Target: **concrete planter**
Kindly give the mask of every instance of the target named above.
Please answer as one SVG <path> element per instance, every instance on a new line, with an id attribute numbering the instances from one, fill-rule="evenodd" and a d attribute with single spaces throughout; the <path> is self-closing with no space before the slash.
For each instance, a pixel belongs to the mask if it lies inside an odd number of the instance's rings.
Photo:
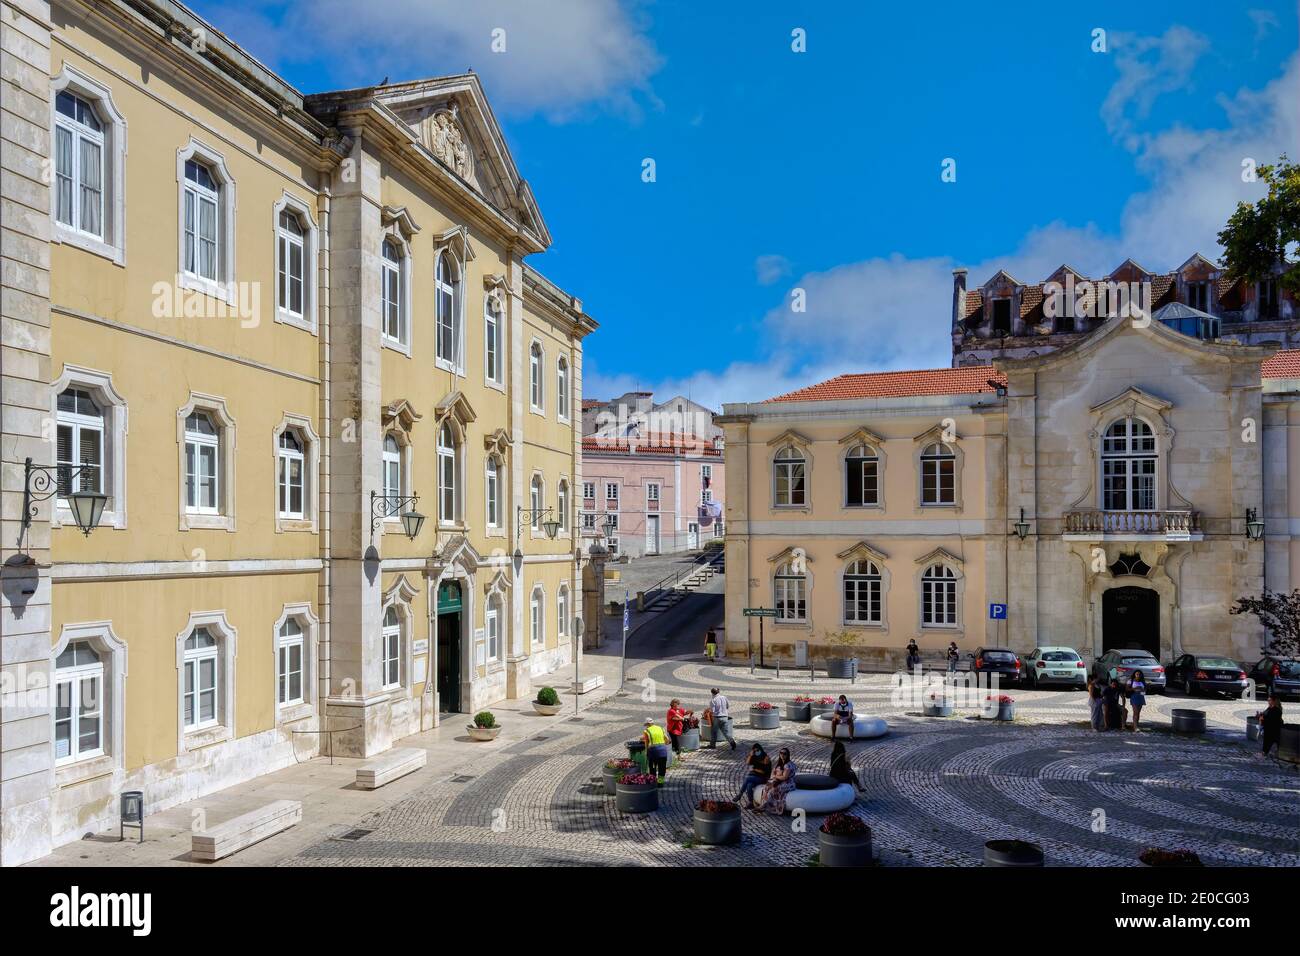
<path id="1" fill-rule="evenodd" d="M 832 679 L 849 679 L 853 677 L 856 671 L 857 658 L 829 658 L 826 663 L 828 677 Z"/>
<path id="2" fill-rule="evenodd" d="M 700 743 L 700 728 L 695 728 L 691 729 L 685 729 L 679 737 L 679 743 L 680 749 L 684 752 L 695 751 L 699 749 Z"/>
<path id="3" fill-rule="evenodd" d="M 749 712 L 750 728 L 766 730 L 779 728 L 781 716 L 779 710 L 774 707 L 764 710 L 750 707 Z"/>
<path id="4" fill-rule="evenodd" d="M 645 813 L 657 811 L 659 805 L 659 793 L 657 784 L 630 784 L 616 783 L 616 807 L 620 812 L 629 813 Z"/>
<path id="5" fill-rule="evenodd" d="M 1284 724 L 1281 730 L 1278 748 L 1279 759 L 1293 763 L 1300 763 L 1300 724 Z"/>
<path id="6" fill-rule="evenodd" d="M 873 865 L 872 840 L 870 833 L 859 836 L 837 836 L 825 833 L 819 829 L 818 833 L 820 865 L 828 867 L 863 867 Z"/>
<path id="7" fill-rule="evenodd" d="M 695 809 L 693 819 L 695 836 L 698 842 L 707 845 L 725 845 L 739 842 L 742 834 L 742 815 L 738 806 L 735 810 L 713 813 Z"/>
<path id="8" fill-rule="evenodd" d="M 606 795 L 615 795 L 617 792 L 617 781 L 620 776 L 628 771 L 620 769 L 611 769 L 607 767 L 602 767 L 602 781 Z"/>
<path id="9" fill-rule="evenodd" d="M 943 701 L 927 701 L 923 706 L 923 715 L 930 717 L 949 717 L 953 715 L 955 709 L 953 702 Z"/>
<path id="10" fill-rule="evenodd" d="M 1172 709 L 1171 716 L 1173 730 L 1178 733 L 1201 734 L 1206 731 L 1206 719 L 1204 710 L 1185 709 Z"/>
<path id="11" fill-rule="evenodd" d="M 562 702 L 551 705 L 543 704 L 536 700 L 531 702 L 534 709 L 538 714 L 546 716 L 552 716 L 559 713 L 563 706 Z"/>
<path id="12" fill-rule="evenodd" d="M 809 718 L 810 720 L 819 716 L 829 715 L 833 710 L 835 703 L 823 704 L 815 701 L 809 704 Z"/>
<path id="13" fill-rule="evenodd" d="M 991 701 L 984 701 L 982 715 L 986 719 L 992 719 L 1002 721 L 1014 721 L 1016 710 L 1016 703 L 1003 703 Z"/>
<path id="14" fill-rule="evenodd" d="M 502 727 L 499 725 L 487 728 L 469 724 L 467 730 L 471 738 L 476 741 L 493 741 L 500 734 Z"/>
<path id="15" fill-rule="evenodd" d="M 784 715 L 785 719 L 797 722 L 808 722 L 811 718 L 811 707 L 809 702 L 804 702 L 786 701 L 784 705 Z"/>
<path id="16" fill-rule="evenodd" d="M 1246 736 L 1248 741 L 1258 741 L 1261 734 L 1261 728 L 1256 717 L 1248 717 L 1246 720 Z"/>
<path id="17" fill-rule="evenodd" d="M 1044 866 L 1044 853 L 1039 845 L 1025 841 L 1015 840 L 990 840 L 985 843 L 984 852 L 984 867 L 1010 867 L 1019 868 Z"/>

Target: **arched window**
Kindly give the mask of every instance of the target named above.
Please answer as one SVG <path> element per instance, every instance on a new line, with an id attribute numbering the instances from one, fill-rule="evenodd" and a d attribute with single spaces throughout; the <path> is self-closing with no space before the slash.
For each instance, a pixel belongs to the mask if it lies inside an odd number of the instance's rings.
<path id="1" fill-rule="evenodd" d="M 435 285 L 437 321 L 436 354 L 438 360 L 454 368 L 459 368 L 461 364 L 460 356 L 459 275 L 450 254 L 445 251 L 438 255 L 436 267 Z"/>
<path id="2" fill-rule="evenodd" d="M 196 410 L 189 414 L 185 423 L 186 499 L 186 511 L 199 514 L 219 514 L 221 498 L 220 478 L 222 467 L 220 460 L 221 450 L 220 432 L 207 412 Z"/>
<path id="3" fill-rule="evenodd" d="M 557 414 L 560 419 L 569 419 L 569 387 L 568 362 L 564 356 L 560 356 L 557 362 Z"/>
<path id="4" fill-rule="evenodd" d="M 488 293 L 484 301 L 485 345 L 485 381 L 500 385 L 503 381 L 502 328 L 501 317 L 496 308 L 494 297 Z"/>
<path id="5" fill-rule="evenodd" d="M 942 564 L 934 564 L 927 568 L 922 577 L 922 626 L 931 627 L 948 627 L 957 625 L 957 579 L 952 569 Z"/>
<path id="6" fill-rule="evenodd" d="M 1156 509 L 1156 489 L 1157 459 L 1155 435 L 1149 425 L 1141 419 L 1129 417 L 1115 421 L 1107 428 L 1102 437 L 1103 497 L 1103 509 L 1109 511 L 1150 511 Z"/>
<path id="7" fill-rule="evenodd" d="M 948 445 L 941 443 L 932 443 L 924 449 L 921 456 L 921 505 L 951 505 L 955 503 L 955 469 L 956 457 L 953 451 Z"/>
<path id="8" fill-rule="evenodd" d="M 88 641 L 71 641 L 59 655 L 55 663 L 55 722 L 54 734 L 56 763 L 69 763 L 105 753 L 104 703 L 105 695 L 105 667 L 100 655 Z"/>
<path id="9" fill-rule="evenodd" d="M 400 686 L 401 638 L 401 617 L 395 607 L 390 605 L 385 612 L 382 633 L 382 679 L 384 689 Z"/>
<path id="10" fill-rule="evenodd" d="M 495 528 L 499 527 L 501 522 L 500 493 L 501 483 L 500 466 L 495 456 L 489 456 L 486 461 L 485 486 L 486 510 L 486 518 L 488 527 Z"/>
<path id="11" fill-rule="evenodd" d="M 406 260 L 400 245 L 394 239 L 387 239 L 383 242 L 381 259 L 382 333 L 384 339 L 404 349 L 408 342 L 408 325 L 405 300 L 405 278 Z"/>
<path id="12" fill-rule="evenodd" d="M 105 422 L 104 412 L 87 389 L 69 387 L 59 394 L 57 401 L 57 441 L 58 493 L 62 499 L 77 491 L 101 492 L 101 473 L 104 463 L 104 444 Z"/>
<path id="13" fill-rule="evenodd" d="M 385 436 L 382 458 L 382 493 L 386 499 L 383 505 L 385 516 L 398 514 L 400 508 L 396 500 L 402 495 L 403 482 L 402 469 L 402 452 L 395 436 L 389 434 Z"/>
<path id="14" fill-rule="evenodd" d="M 286 427 L 279 437 L 277 456 L 278 511 L 280 516 L 286 518 L 303 518 L 305 513 L 306 486 L 305 469 L 305 447 L 301 436 L 296 429 Z"/>
<path id="15" fill-rule="evenodd" d="M 567 480 L 561 480 L 557 487 L 557 519 L 559 523 L 559 533 L 567 533 L 569 529 L 569 489 Z"/>
<path id="16" fill-rule="evenodd" d="M 882 580 L 880 572 L 876 565 L 869 560 L 859 560 L 847 565 L 844 575 L 844 619 L 846 624 L 880 624 L 882 616 Z"/>
<path id="17" fill-rule="evenodd" d="M 533 409 L 540 412 L 544 409 L 543 378 L 542 371 L 543 355 L 541 345 L 535 342 L 530 346 L 530 402 Z"/>
<path id="18" fill-rule="evenodd" d="M 304 660 L 305 640 L 303 627 L 296 618 L 288 617 L 280 627 L 277 637 L 278 680 L 277 685 L 277 700 L 280 706 L 287 706 L 304 703 Z"/>
<path id="19" fill-rule="evenodd" d="M 458 472 L 457 449 L 452 431 L 449 424 L 444 423 L 439 431 L 437 445 L 439 503 L 440 510 L 439 519 L 444 524 L 455 523 L 459 517 L 458 502 Z"/>
<path id="20" fill-rule="evenodd" d="M 184 666 L 183 725 L 186 732 L 217 724 L 219 719 L 218 708 L 222 692 L 219 682 L 222 677 L 218 659 L 218 642 L 207 627 L 195 627 L 185 642 L 183 660 Z"/>
<path id="21" fill-rule="evenodd" d="M 219 252 L 224 239 L 219 232 L 223 227 L 221 211 L 222 206 L 221 183 L 207 164 L 193 159 L 185 161 L 183 226 L 184 230 L 184 264 L 186 272 L 211 281 L 217 281 L 220 274 Z"/>
<path id="22" fill-rule="evenodd" d="M 304 314 L 305 270 L 307 266 L 305 256 L 305 231 L 297 214 L 286 209 L 279 214 L 277 225 L 278 260 L 277 279 L 277 307 L 293 317 L 301 318 Z"/>
<path id="23" fill-rule="evenodd" d="M 530 483 L 530 495 L 531 527 L 534 532 L 541 529 L 544 490 L 542 477 L 534 474 Z"/>
<path id="24" fill-rule="evenodd" d="M 56 221 L 99 239 L 104 239 L 104 151 L 105 143 L 104 126 L 94 106 L 87 100 L 67 90 L 61 90 L 56 97 L 54 154 L 55 158 L 55 199 Z"/>
<path id="25" fill-rule="evenodd" d="M 530 635 L 533 645 L 540 645 L 545 643 L 544 620 L 544 596 L 541 588 L 534 588 L 530 598 Z"/>
<path id="26" fill-rule="evenodd" d="M 806 504 L 806 489 L 805 485 L 806 461 L 802 454 L 793 446 L 786 446 L 777 453 L 774 460 L 775 502 L 776 506 L 801 506 Z"/>
<path id="27" fill-rule="evenodd" d="M 874 449 L 866 445 L 856 445 L 850 449 L 845 459 L 846 481 L 846 505 L 850 507 L 878 504 L 878 458 Z"/>
<path id="28" fill-rule="evenodd" d="M 788 562 L 778 567 L 774 579 L 774 600 L 778 621 L 787 622 L 804 622 L 806 618 L 807 583 L 805 575 L 794 571 Z"/>

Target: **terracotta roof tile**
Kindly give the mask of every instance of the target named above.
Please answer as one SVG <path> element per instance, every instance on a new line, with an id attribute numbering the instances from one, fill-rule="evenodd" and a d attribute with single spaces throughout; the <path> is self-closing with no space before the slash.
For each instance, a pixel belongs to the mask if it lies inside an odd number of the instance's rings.
<path id="1" fill-rule="evenodd" d="M 1264 361 L 1261 366 L 1261 377 L 1266 379 L 1275 378 L 1287 378 L 1300 377 L 1300 350 L 1283 350 L 1276 353 Z"/>
<path id="2" fill-rule="evenodd" d="M 867 398 L 885 398 L 994 392 L 994 387 L 988 383 L 991 379 L 1005 386 L 1006 376 L 987 365 L 954 368 L 847 374 L 766 400 L 770 402 L 793 401 L 822 401 Z"/>
<path id="3" fill-rule="evenodd" d="M 687 454 L 720 457 L 722 453 L 710 439 L 688 434 L 660 432 L 643 438 L 635 436 L 583 436 L 582 445 L 584 451 L 615 454 L 683 455 Z"/>

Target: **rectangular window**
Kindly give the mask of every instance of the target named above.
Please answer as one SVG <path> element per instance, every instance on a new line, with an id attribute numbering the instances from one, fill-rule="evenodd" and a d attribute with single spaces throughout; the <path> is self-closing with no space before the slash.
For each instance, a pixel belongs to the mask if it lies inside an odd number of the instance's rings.
<path id="1" fill-rule="evenodd" d="M 278 682 L 277 697 L 279 705 L 284 706 L 304 703 L 304 638 L 301 626 L 296 620 L 290 619 L 282 626 L 279 638 L 278 657 Z"/>
<path id="2" fill-rule="evenodd" d="M 305 262 L 304 251 L 305 239 L 302 225 L 296 216 L 286 211 L 281 213 L 277 227 L 278 245 L 277 303 L 281 310 L 295 317 L 302 317 L 304 310 L 304 270 Z"/>
<path id="3" fill-rule="evenodd" d="M 404 261 L 400 250 L 394 241 L 384 241 L 382 249 L 381 268 L 381 290 L 382 332 L 385 339 L 404 348 L 407 342 L 403 282 Z"/>
<path id="4" fill-rule="evenodd" d="M 74 642 L 62 653 L 56 665 L 54 731 L 55 763 L 68 763 L 104 754 L 103 702 L 104 668 L 98 657 L 85 642 Z"/>
<path id="5" fill-rule="evenodd" d="M 216 281 L 218 277 L 219 186 L 207 167 L 193 160 L 187 160 L 185 165 L 184 210 L 185 271 L 205 279 Z"/>
<path id="6" fill-rule="evenodd" d="M 647 510 L 658 511 L 660 504 L 660 485 L 656 483 L 651 483 L 646 486 L 646 502 Z"/>
<path id="7" fill-rule="evenodd" d="M 801 576 L 778 576 L 775 580 L 775 603 L 778 620 L 788 622 L 803 622 L 806 617 L 806 580 Z"/>
<path id="8" fill-rule="evenodd" d="M 582 485 L 583 491 L 583 497 L 585 502 L 590 502 L 594 505 L 596 494 L 596 483 L 585 480 Z"/>
<path id="9" fill-rule="evenodd" d="M 497 312 L 493 309 L 489 297 L 485 309 L 485 379 L 490 383 L 501 384 L 501 367 L 500 320 Z"/>
<path id="10" fill-rule="evenodd" d="M 1209 282 L 1191 282 L 1187 284 L 1188 304 L 1193 308 L 1203 312 L 1209 312 L 1210 297 L 1209 290 Z"/>
<path id="11" fill-rule="evenodd" d="M 302 441 L 294 430 L 286 429 L 280 436 L 278 454 L 278 502 L 279 514 L 281 518 L 302 519 L 305 514 L 305 489 L 304 450 Z"/>
<path id="12" fill-rule="evenodd" d="M 187 731 L 217 724 L 217 660 L 215 646 L 206 653 L 192 654 L 187 652 L 184 667 L 184 726 Z"/>
<path id="13" fill-rule="evenodd" d="M 185 440 L 186 482 L 186 510 L 191 513 L 204 514 L 219 514 L 219 478 L 220 436 L 211 419 L 204 413 L 196 411 L 189 416 L 186 423 Z"/>
<path id="14" fill-rule="evenodd" d="M 993 334 L 1001 336 L 1010 335 L 1012 326 L 1011 319 L 1011 299 L 1004 298 L 993 300 Z"/>
<path id="15" fill-rule="evenodd" d="M 534 594 L 530 601 L 530 616 L 531 638 L 533 644 L 543 644 L 545 639 L 542 601 L 540 595 Z"/>
<path id="16" fill-rule="evenodd" d="M 608 502 L 612 502 L 616 505 L 619 499 L 619 485 L 615 483 L 606 483 L 606 499 Z"/>
<path id="17" fill-rule="evenodd" d="M 397 687 L 400 683 L 400 653 L 401 633 L 396 613 L 391 607 L 385 618 L 387 622 L 382 632 L 383 648 L 382 670 L 383 684 L 385 688 Z"/>
<path id="18" fill-rule="evenodd" d="M 498 527 L 500 523 L 499 502 L 499 467 L 494 460 L 489 459 L 486 470 L 486 488 L 487 522 L 489 527 Z"/>
<path id="19" fill-rule="evenodd" d="M 95 110 L 88 101 L 65 90 L 57 93 L 54 137 L 55 181 L 55 215 L 58 222 L 99 239 L 103 239 L 104 143 L 103 126 Z"/>

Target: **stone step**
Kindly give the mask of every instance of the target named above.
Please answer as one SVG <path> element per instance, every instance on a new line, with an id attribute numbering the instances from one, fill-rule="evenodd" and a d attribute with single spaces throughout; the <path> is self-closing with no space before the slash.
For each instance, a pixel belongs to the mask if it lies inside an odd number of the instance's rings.
<path id="1" fill-rule="evenodd" d="M 395 748 L 387 752 L 372 758 L 366 763 L 359 766 L 356 772 L 356 784 L 360 789 L 373 790 L 424 767 L 427 760 L 427 751 L 421 748 Z"/>

